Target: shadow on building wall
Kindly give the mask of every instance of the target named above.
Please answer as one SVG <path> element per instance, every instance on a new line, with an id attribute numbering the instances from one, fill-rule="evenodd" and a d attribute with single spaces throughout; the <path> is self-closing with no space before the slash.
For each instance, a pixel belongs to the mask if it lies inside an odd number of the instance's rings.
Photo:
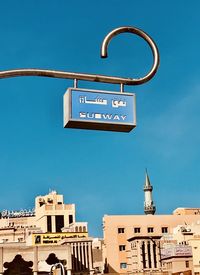
<path id="1" fill-rule="evenodd" d="M 16 255 L 12 262 L 6 262 L 5 261 L 4 266 L 6 269 L 4 273 L 6 275 L 13 275 L 20 274 L 27 275 L 31 275 L 33 274 L 32 270 L 33 262 L 31 261 L 27 262 L 23 259 L 21 255 Z"/>

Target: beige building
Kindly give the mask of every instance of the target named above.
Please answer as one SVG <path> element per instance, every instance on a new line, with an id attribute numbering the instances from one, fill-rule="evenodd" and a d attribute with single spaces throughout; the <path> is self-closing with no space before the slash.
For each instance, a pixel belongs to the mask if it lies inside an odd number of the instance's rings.
<path id="1" fill-rule="evenodd" d="M 188 245 L 183 245 L 171 244 L 170 246 L 166 247 L 161 250 L 161 255 L 162 265 L 163 271 L 166 271 L 171 274 L 194 274 L 193 269 L 192 247 Z"/>
<path id="2" fill-rule="evenodd" d="M 17 242 L 26 240 L 27 236 L 35 232 L 45 233 L 72 232 L 88 232 L 87 226 L 87 222 L 76 222 L 75 217 L 75 204 L 65 204 L 63 199 L 63 195 L 56 194 L 56 191 L 51 191 L 48 195 L 36 197 L 35 202 L 35 209 L 33 210 L 10 211 L 4 210 L 1 212 L 0 223 L 0 242 L 12 241 Z"/>
<path id="3" fill-rule="evenodd" d="M 198 235 L 199 234 L 194 234 L 192 239 L 189 240 L 189 243 L 192 248 L 193 260 L 193 265 L 194 275 L 200 275 L 200 234 Z"/>
<path id="4" fill-rule="evenodd" d="M 114 273 L 164 272 L 162 265 L 160 251 L 164 244 L 177 243 L 177 241 L 173 239 L 173 229 L 179 225 L 187 224 L 191 224 L 200 220 L 200 208 L 177 208 L 172 215 L 154 215 L 156 208 L 153 202 L 152 195 L 152 187 L 147 172 L 146 174 L 144 189 L 145 194 L 144 211 L 146 215 L 105 215 L 103 218 L 103 226 L 104 240 L 103 255 L 105 266 L 105 272 Z"/>
<path id="5" fill-rule="evenodd" d="M 102 252 L 103 248 L 103 239 L 98 238 L 94 238 L 92 243 L 93 259 L 94 259 L 93 264 L 95 274 L 96 273 L 101 273 L 101 275 L 104 271 L 103 258 Z"/>
<path id="6" fill-rule="evenodd" d="M 93 238 L 88 237 L 88 226 L 87 222 L 76 222 L 75 204 L 65 204 L 62 196 L 53 191 L 44 196 L 38 196 L 35 200 L 35 210 L 9 211 L 5 210 L 1 212 L 0 221 L 0 274 L 10 274 L 11 271 L 17 274 L 49 274 L 53 265 L 62 264 L 68 275 L 84 273 L 87 274 L 94 272 L 93 261 Z M 56 270 L 53 271 L 56 275 Z"/>
<path id="7" fill-rule="evenodd" d="M 200 220 L 200 215 L 173 215 L 139 215 L 113 216 L 105 215 L 103 219 L 104 243 L 104 261 L 107 266 L 108 272 L 126 273 L 129 272 L 138 272 L 138 270 L 134 269 L 134 265 L 132 264 L 128 254 L 131 249 L 131 244 L 130 239 L 132 238 L 139 243 L 138 247 L 139 251 L 137 252 L 143 254 L 142 247 L 144 241 L 146 249 L 144 253 L 146 253 L 148 244 L 150 242 L 159 236 L 161 237 L 167 234 L 172 234 L 175 227 L 182 224 L 186 223 L 190 224 L 196 221 Z M 140 269 L 144 271 L 146 267 L 144 263 L 141 263 L 142 268 Z M 171 239 L 167 242 L 173 242 Z"/>
<path id="8" fill-rule="evenodd" d="M 190 248 L 192 251 L 192 261 L 193 265 L 192 270 L 193 274 L 198 275 L 200 274 L 200 220 L 198 220 L 198 221 L 191 224 L 187 224 L 185 223 L 175 228 L 174 227 L 173 235 L 173 239 L 176 240 L 177 244 L 181 244 L 187 246 L 185 247 L 190 247 Z"/>
<path id="9" fill-rule="evenodd" d="M 160 253 L 161 250 L 160 241 L 161 236 L 155 236 L 155 235 L 151 237 L 147 236 L 136 236 L 129 239 L 128 240 L 130 243 L 130 251 L 131 252 L 127 253 L 128 258 L 129 272 L 133 273 L 152 272 L 160 272 L 162 271 L 162 267 Z"/>

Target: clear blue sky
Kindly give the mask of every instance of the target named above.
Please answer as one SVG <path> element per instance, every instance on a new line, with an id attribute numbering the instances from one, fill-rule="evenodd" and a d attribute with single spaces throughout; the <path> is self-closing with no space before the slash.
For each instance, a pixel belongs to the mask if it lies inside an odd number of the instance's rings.
<path id="1" fill-rule="evenodd" d="M 137 128 L 129 133 L 121 133 L 67 129 L 63 129 L 62 98 L 67 88 L 73 86 L 72 81 L 59 79 L 32 77 L 0 79 L 0 123 L 1 127 L 0 146 L 0 179 L 1 189 L 0 209 L 12 209 L 33 208 L 35 196 L 48 194 L 49 189 L 54 189 L 63 194 L 66 203 L 75 203 L 77 208 L 77 220 L 89 222 L 90 235 L 101 236 L 102 232 L 101 223 L 104 214 L 143 214 L 143 189 L 145 168 L 148 168 L 150 178 L 154 188 L 154 198 L 157 208 L 157 213 L 171 213 L 176 207 L 199 207 L 200 179 L 200 132 L 199 128 L 200 106 L 200 18 L 199 14 L 200 4 L 198 0 L 189 1 L 183 0 L 154 1 L 144 0 L 111 0 L 83 1 L 23 0 L 14 1 L 1 1 L 0 12 L 0 69 L 23 68 L 41 68 L 132 77 L 142 76 L 149 70 L 152 61 L 151 52 L 143 40 L 131 34 L 123 34 L 113 39 L 109 49 L 109 59 L 103 60 L 99 58 L 100 45 L 105 35 L 115 27 L 130 25 L 140 28 L 153 37 L 159 47 L 161 58 L 161 64 L 157 74 L 149 83 L 135 87 L 126 86 L 126 92 L 135 92 L 137 97 Z M 79 87 L 116 91 L 120 88 L 114 85 L 91 83 L 81 81 Z"/>

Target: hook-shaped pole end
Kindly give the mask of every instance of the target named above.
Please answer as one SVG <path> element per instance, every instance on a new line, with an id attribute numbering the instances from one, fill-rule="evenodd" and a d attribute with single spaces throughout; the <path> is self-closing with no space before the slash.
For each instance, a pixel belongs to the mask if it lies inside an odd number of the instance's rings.
<path id="1" fill-rule="evenodd" d="M 103 48 L 102 46 L 101 53 L 101 58 L 107 58 L 108 56 L 107 51 L 107 47 L 105 48 L 106 47 Z"/>
<path id="2" fill-rule="evenodd" d="M 158 49 L 155 43 L 151 37 L 143 31 L 137 28 L 128 26 L 126 27 L 120 27 L 115 29 L 109 33 L 107 35 L 104 39 L 102 43 L 101 50 L 101 57 L 103 58 L 107 58 L 108 56 L 108 46 L 112 38 L 118 34 L 126 32 L 135 34 L 139 36 L 145 40 L 149 45 L 151 49 L 153 55 L 154 61 L 150 71 L 147 75 L 141 78 L 135 79 L 125 79 L 121 78 L 121 83 L 129 85 L 137 85 L 142 84 L 148 81 L 154 76 L 157 71 L 160 62 L 159 53 Z"/>

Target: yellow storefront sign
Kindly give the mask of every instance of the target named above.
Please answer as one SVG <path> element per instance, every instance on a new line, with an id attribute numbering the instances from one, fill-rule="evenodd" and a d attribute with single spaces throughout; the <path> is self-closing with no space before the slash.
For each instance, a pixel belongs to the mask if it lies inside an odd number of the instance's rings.
<path id="1" fill-rule="evenodd" d="M 88 237 L 88 233 L 86 232 L 68 232 L 64 233 L 63 232 L 59 233 L 46 233 L 32 234 L 32 241 L 33 245 L 57 245 L 62 239 L 69 238 L 83 238 Z"/>

